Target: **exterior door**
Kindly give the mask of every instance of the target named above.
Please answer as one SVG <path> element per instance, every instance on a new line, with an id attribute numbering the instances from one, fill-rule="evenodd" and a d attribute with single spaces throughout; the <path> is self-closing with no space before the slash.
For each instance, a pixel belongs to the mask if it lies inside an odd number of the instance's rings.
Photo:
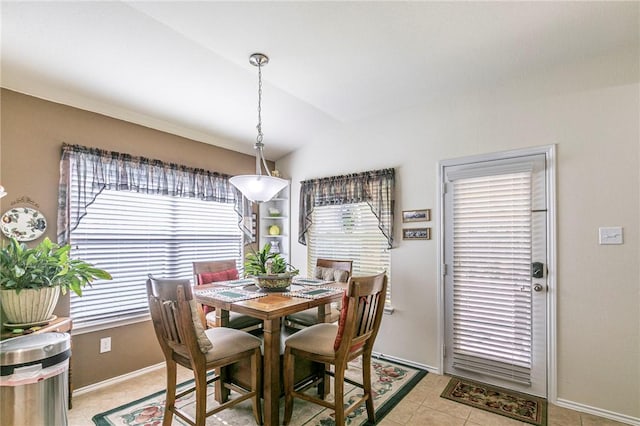
<path id="1" fill-rule="evenodd" d="M 445 311 L 445 332 L 444 363 L 445 373 L 472 379 L 543 397 L 547 397 L 547 229 L 546 160 L 545 153 L 517 157 L 446 165 L 443 168 L 443 206 L 444 254 L 443 276 Z"/>

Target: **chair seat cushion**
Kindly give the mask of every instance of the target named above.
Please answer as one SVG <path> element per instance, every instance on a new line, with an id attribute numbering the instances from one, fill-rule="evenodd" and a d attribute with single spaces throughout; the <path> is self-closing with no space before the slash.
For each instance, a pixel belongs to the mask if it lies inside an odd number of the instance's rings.
<path id="1" fill-rule="evenodd" d="M 307 327 L 318 323 L 318 308 L 311 308 L 306 310 L 292 314 L 287 316 L 287 319 L 294 322 Z M 339 317 L 339 311 L 330 305 L 325 309 L 331 309 L 330 317 L 329 322 L 333 322 L 338 321 Z"/>
<path id="2" fill-rule="evenodd" d="M 205 355 L 207 361 L 215 361 L 248 350 L 261 347 L 261 339 L 243 331 L 225 327 L 216 327 L 205 330 L 206 335 L 212 343 L 213 347 Z"/>
<path id="3" fill-rule="evenodd" d="M 338 325 L 330 323 L 320 323 L 304 329 L 292 335 L 285 340 L 285 346 L 325 356 L 335 356 L 334 344 L 338 330 Z"/>
<path id="4" fill-rule="evenodd" d="M 230 312 L 229 323 L 229 328 L 239 329 L 243 329 L 254 326 L 262 324 L 262 320 L 258 318 L 253 317 L 235 312 Z M 216 323 L 216 314 L 214 309 L 214 311 L 207 313 L 205 317 L 207 324 L 213 327 Z"/>

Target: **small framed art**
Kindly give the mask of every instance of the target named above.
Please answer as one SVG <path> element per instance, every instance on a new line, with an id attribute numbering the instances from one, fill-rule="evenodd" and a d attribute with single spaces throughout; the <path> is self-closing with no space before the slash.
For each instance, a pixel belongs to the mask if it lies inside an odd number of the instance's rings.
<path id="1" fill-rule="evenodd" d="M 408 228 L 402 230 L 402 234 L 403 240 L 431 240 L 431 228 Z"/>
<path id="2" fill-rule="evenodd" d="M 402 212 L 402 217 L 403 223 L 410 222 L 427 221 L 431 221 L 430 214 L 430 209 L 423 209 L 419 210 L 408 210 Z"/>

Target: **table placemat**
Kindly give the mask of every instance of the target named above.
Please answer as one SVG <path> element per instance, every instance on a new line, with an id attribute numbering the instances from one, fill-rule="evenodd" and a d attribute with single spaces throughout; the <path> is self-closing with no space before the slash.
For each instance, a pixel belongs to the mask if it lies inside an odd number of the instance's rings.
<path id="1" fill-rule="evenodd" d="M 247 291 L 239 288 L 235 288 L 231 289 L 227 288 L 210 288 L 212 289 L 196 290 L 194 292 L 197 296 L 220 300 L 226 302 L 234 302 L 263 297 L 267 294 Z"/>
<path id="2" fill-rule="evenodd" d="M 331 287 L 314 287 L 312 288 L 306 288 L 301 290 L 289 292 L 289 296 L 304 298 L 312 299 L 316 299 L 328 296 L 342 293 L 345 290 Z"/>
<path id="3" fill-rule="evenodd" d="M 244 279 L 240 279 L 224 281 L 216 282 L 212 283 L 212 284 L 224 286 L 229 287 L 241 287 L 255 284 L 255 280 L 251 278 L 242 278 Z"/>
<path id="4" fill-rule="evenodd" d="M 312 278 L 298 277 L 294 277 L 292 281 L 296 284 L 308 286 L 323 286 L 332 283 L 333 281 L 324 280 L 320 279 Z"/>

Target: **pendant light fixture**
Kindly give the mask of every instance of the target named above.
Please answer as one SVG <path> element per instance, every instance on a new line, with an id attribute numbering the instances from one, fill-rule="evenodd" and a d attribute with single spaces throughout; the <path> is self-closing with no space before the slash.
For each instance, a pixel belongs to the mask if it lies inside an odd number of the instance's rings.
<path id="1" fill-rule="evenodd" d="M 0 185 L 0 198 L 1 198 L 7 195 L 7 193 L 4 189 L 4 187 Z"/>
<path id="2" fill-rule="evenodd" d="M 263 152 L 263 138 L 261 118 L 262 88 L 262 77 L 261 68 L 268 63 L 269 59 L 266 55 L 259 53 L 255 53 L 250 56 L 250 63 L 258 68 L 258 120 L 257 129 L 258 133 L 254 147 L 256 151 L 256 175 L 240 175 L 230 178 L 230 183 L 236 187 L 246 198 L 254 202 L 263 202 L 271 200 L 275 195 L 288 185 L 288 181 L 271 175 L 268 169 Z M 266 175 L 262 175 L 262 166 L 266 170 Z"/>

